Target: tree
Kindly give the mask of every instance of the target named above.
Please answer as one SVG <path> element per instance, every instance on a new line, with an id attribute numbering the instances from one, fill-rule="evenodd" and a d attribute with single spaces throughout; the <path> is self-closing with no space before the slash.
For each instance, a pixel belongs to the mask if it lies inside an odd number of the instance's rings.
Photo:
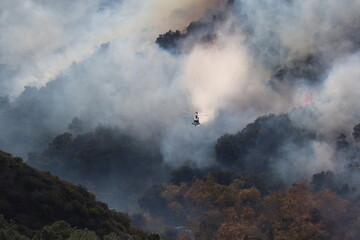
<path id="1" fill-rule="evenodd" d="M 74 229 L 70 226 L 70 224 L 65 221 L 58 221 L 50 225 L 45 226 L 35 237 L 35 240 L 47 239 L 58 240 L 68 240 L 71 234 Z"/>
<path id="2" fill-rule="evenodd" d="M 0 239 L 3 240 L 30 240 L 29 238 L 21 234 L 18 230 L 16 225 L 12 223 L 9 223 L 1 214 L 0 217 Z"/>
<path id="3" fill-rule="evenodd" d="M 275 219 L 273 220 L 269 219 L 268 221 L 273 222 L 274 240 L 291 240 L 324 239 L 328 233 L 325 228 L 325 224 L 320 220 L 313 223 L 311 214 L 316 206 L 313 195 L 309 190 L 307 183 L 300 183 L 290 188 L 286 191 L 281 192 L 270 197 L 275 205 L 274 211 L 268 216 Z"/>
<path id="4" fill-rule="evenodd" d="M 73 231 L 70 236 L 67 240 L 100 240 L 100 239 L 96 234 L 94 231 L 91 231 L 87 229 L 77 229 Z"/>
<path id="5" fill-rule="evenodd" d="M 318 173 L 313 175 L 311 184 L 312 183 L 315 187 L 315 191 L 320 191 L 321 189 L 325 189 L 327 188 L 332 190 L 336 189 L 335 180 L 335 175 L 332 171 L 328 171 L 324 172 Z"/>
<path id="6" fill-rule="evenodd" d="M 349 143 L 346 139 L 346 135 L 343 133 L 339 133 L 341 134 L 337 137 L 336 144 L 336 149 L 339 150 L 345 150 L 349 147 Z"/>
<path id="7" fill-rule="evenodd" d="M 63 151 L 67 149 L 71 144 L 73 140 L 72 135 L 71 133 L 66 133 L 68 132 L 61 134 L 54 138 L 53 140 L 49 145 L 49 150 L 58 151 Z"/>
<path id="8" fill-rule="evenodd" d="M 356 142 L 360 142 L 360 123 L 356 125 L 355 125 L 353 129 L 353 136 Z"/>
<path id="9" fill-rule="evenodd" d="M 84 124 L 82 120 L 80 118 L 76 117 L 72 119 L 72 121 L 68 126 L 69 131 L 70 131 L 75 134 L 79 134 L 83 132 L 84 128 Z"/>
<path id="10" fill-rule="evenodd" d="M 103 240 L 122 240 L 122 238 L 118 235 L 114 233 L 111 233 L 103 237 Z"/>

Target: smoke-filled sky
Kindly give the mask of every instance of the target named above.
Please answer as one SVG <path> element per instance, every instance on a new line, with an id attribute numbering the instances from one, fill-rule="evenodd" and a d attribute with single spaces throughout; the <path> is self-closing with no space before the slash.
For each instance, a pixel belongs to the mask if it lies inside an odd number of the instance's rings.
<path id="1" fill-rule="evenodd" d="M 85 1 L 1 0 L 0 5 L 0 96 L 10 96 L 6 108 L 2 106 L 0 148 L 25 157 L 28 151 L 38 151 L 44 148 L 43 135 L 53 136 L 67 130 L 68 125 L 74 117 L 79 117 L 91 128 L 100 124 L 118 127 L 139 136 L 160 142 L 165 161 L 178 165 L 190 159 L 204 167 L 213 162 L 213 145 L 223 133 L 235 133 L 259 116 L 271 113 L 285 113 L 304 105 L 307 94 L 312 93 L 313 101 L 309 109 L 311 118 L 296 115 L 291 118 L 298 124 L 316 130 L 329 139 L 340 132 L 350 133 L 353 126 L 360 121 L 359 90 L 360 75 L 359 64 L 360 0 L 313 0 L 309 1 L 291 0 L 235 0 L 232 6 L 226 6 L 227 0 L 185 0 L 179 1 L 157 0 L 97 0 Z M 214 25 L 215 41 L 204 42 L 188 36 L 180 46 L 188 47 L 183 53 L 174 54 L 155 44 L 156 37 L 170 30 L 183 30 L 193 21 L 202 21 Z M 277 69 L 292 69 L 310 57 L 316 59 L 317 65 L 300 65 L 316 72 L 316 82 L 308 81 L 306 75 L 288 73 L 290 81 L 278 81 L 275 76 Z M 316 156 L 313 171 L 332 169 L 331 156 L 321 154 L 328 148 L 327 143 L 317 142 L 312 145 Z M 211 116 L 201 118 L 203 125 L 199 127 L 191 126 L 192 116 L 185 116 L 184 111 L 191 112 L 198 111 Z M 221 13 L 224 17 L 216 21 L 212 16 Z M 26 86 L 37 87 L 24 90 Z"/>

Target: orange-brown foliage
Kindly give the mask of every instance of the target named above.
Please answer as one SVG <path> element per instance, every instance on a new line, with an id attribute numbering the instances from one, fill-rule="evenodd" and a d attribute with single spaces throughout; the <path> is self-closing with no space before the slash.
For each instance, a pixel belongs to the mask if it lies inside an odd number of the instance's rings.
<path id="1" fill-rule="evenodd" d="M 350 202 L 341 198 L 335 193 L 329 190 L 323 190 L 317 193 L 313 192 L 311 186 L 305 182 L 300 183 L 281 191 L 275 192 L 263 197 L 257 187 L 244 188 L 245 183 L 237 178 L 230 185 L 222 185 L 209 177 L 202 180 L 197 179 L 190 185 L 183 184 L 179 186 L 168 185 L 162 195 L 168 202 L 170 208 L 177 214 L 186 216 L 187 225 L 192 231 L 196 239 L 203 240 L 263 239 L 280 240 L 355 239 L 354 236 L 359 236 L 360 217 L 356 214 L 360 212 L 360 205 L 354 209 L 354 215 L 349 215 Z M 348 231 L 339 230 L 340 222 L 344 225 L 349 217 L 352 219 L 347 226 Z"/>

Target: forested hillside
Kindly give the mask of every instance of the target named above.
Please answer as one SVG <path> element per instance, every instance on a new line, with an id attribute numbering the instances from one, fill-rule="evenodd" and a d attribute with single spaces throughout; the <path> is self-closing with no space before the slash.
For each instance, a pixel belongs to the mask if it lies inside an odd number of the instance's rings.
<path id="1" fill-rule="evenodd" d="M 291 121 L 292 113 L 307 112 L 305 107 L 288 114 L 262 116 L 235 134 L 226 134 L 220 137 L 213 147 L 216 154 L 216 163 L 206 168 L 199 168 L 190 162 L 177 168 L 165 167 L 161 154 L 157 153 L 155 144 L 146 147 L 134 138 L 123 135 L 117 131 L 99 128 L 94 132 L 79 135 L 73 139 L 72 135 L 68 133 L 57 136 L 41 154 L 31 154 L 30 162 L 46 169 L 54 171 L 65 177 L 75 176 L 91 180 L 96 184 L 102 183 L 98 179 L 104 169 L 109 183 L 119 179 L 118 191 L 114 196 L 121 197 L 121 189 L 126 187 L 120 182 L 139 177 L 139 182 L 131 181 L 128 186 L 143 191 L 133 191 L 140 208 L 135 209 L 138 213 L 132 215 L 134 224 L 142 228 L 155 230 L 162 233 L 169 239 L 186 239 L 191 236 L 197 239 L 232 239 L 239 235 L 241 239 L 355 239 L 360 236 L 358 232 L 359 194 L 356 182 L 360 175 L 358 159 L 360 152 L 357 142 L 359 138 L 359 124 L 353 127 L 352 137 L 356 141 L 348 142 L 345 134 L 341 133 L 328 144 L 327 150 L 333 153 L 333 162 L 338 169 L 334 171 L 321 171 L 302 177 L 295 174 L 311 170 L 304 164 L 300 170 L 293 167 L 293 153 L 300 150 L 305 154 L 302 159 L 309 164 L 316 155 L 317 143 L 324 141 L 317 131 L 307 130 Z M 159 174 L 155 169 L 164 169 L 161 174 L 167 177 L 161 181 L 141 184 L 144 179 L 156 178 Z"/>
<path id="2" fill-rule="evenodd" d="M 94 0 L 88 1 L 0 0 L 0 240 L 140 240 L 360 240 L 360 21 L 359 14 L 360 0 L 179 0 Z"/>
<path id="3" fill-rule="evenodd" d="M 220 239 L 224 240 L 241 239 L 255 239 L 259 240 L 282 239 L 292 240 L 297 239 L 356 239 L 360 238 L 359 225 L 359 216 L 360 212 L 359 195 L 350 195 L 348 186 L 344 186 L 343 191 L 331 190 L 331 186 L 322 185 L 331 177 L 334 182 L 335 178 L 333 173 L 322 173 L 313 176 L 311 182 L 304 180 L 289 187 L 269 186 L 260 175 L 251 175 L 234 176 L 228 172 L 214 172 L 204 178 L 178 184 L 169 184 L 150 192 L 140 200 L 148 205 L 143 205 L 152 215 L 153 221 L 164 224 L 172 223 L 182 227 L 187 231 L 180 231 L 176 228 L 168 226 L 164 233 L 171 239 L 190 239 L 190 237 L 197 239 Z M 162 208 L 157 205 L 157 201 L 163 203 Z M 143 219 L 142 224 L 152 224 Z"/>
<path id="4" fill-rule="evenodd" d="M 40 153 L 33 153 L 29 154 L 28 163 L 35 167 L 52 173 L 66 180 L 85 186 L 95 194 L 111 203 L 113 207 L 124 208 L 132 208 L 137 205 L 136 202 L 137 197 L 154 184 L 159 184 L 167 180 L 169 172 L 169 167 L 164 162 L 157 141 L 145 141 L 126 134 L 116 128 L 98 127 L 93 131 L 77 135 L 66 132 L 55 137 L 44 151 Z"/>
<path id="5" fill-rule="evenodd" d="M 132 226 L 130 217 L 126 214 L 109 209 L 106 204 L 96 201 L 95 196 L 88 192 L 83 186 L 77 186 L 53 176 L 48 172 L 42 172 L 31 167 L 24 163 L 22 159 L 13 157 L 10 154 L 0 151 L 0 187 L 1 191 L 0 200 L 0 213 L 3 217 L 0 221 L 0 239 L 96 239 L 103 237 L 107 239 L 147 239 L 147 233 Z M 21 235 L 24 237 L 16 238 Z"/>

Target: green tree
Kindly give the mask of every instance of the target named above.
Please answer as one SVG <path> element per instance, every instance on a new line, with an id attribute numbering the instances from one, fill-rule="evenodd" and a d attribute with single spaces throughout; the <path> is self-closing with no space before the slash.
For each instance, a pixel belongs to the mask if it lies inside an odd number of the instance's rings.
<path id="1" fill-rule="evenodd" d="M 100 240 L 100 239 L 96 234 L 94 231 L 91 231 L 87 229 L 77 229 L 73 231 L 72 230 L 70 237 L 66 240 Z"/>
<path id="2" fill-rule="evenodd" d="M 111 233 L 103 237 L 103 240 L 122 240 L 122 238 L 118 235 L 115 233 Z"/>
<path id="3" fill-rule="evenodd" d="M 68 240 L 71 234 L 74 230 L 70 225 L 70 224 L 65 221 L 58 221 L 50 225 L 44 226 L 42 230 L 34 237 L 34 240 Z"/>
<path id="4" fill-rule="evenodd" d="M 23 235 L 17 230 L 17 226 L 15 224 L 9 223 L 1 214 L 0 217 L 0 239 L 3 240 L 30 240 L 29 238 Z"/>

